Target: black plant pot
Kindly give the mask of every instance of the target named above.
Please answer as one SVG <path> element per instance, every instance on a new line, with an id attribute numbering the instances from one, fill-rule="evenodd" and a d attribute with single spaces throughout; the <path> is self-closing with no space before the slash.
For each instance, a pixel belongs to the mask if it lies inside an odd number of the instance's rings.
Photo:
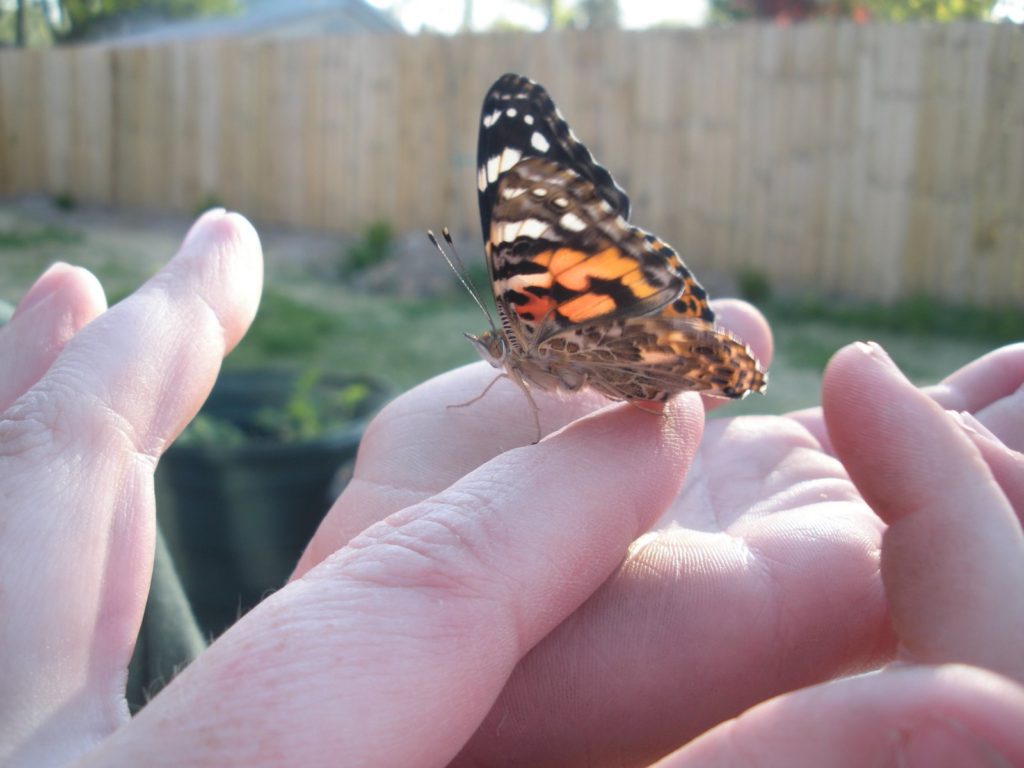
<path id="1" fill-rule="evenodd" d="M 238 445 L 173 445 L 162 458 L 156 476 L 159 519 L 201 629 L 209 636 L 217 635 L 270 592 L 282 586 L 331 503 L 332 480 L 340 468 L 353 460 L 367 419 L 386 401 L 386 388 L 379 382 L 367 378 L 323 375 L 314 387 L 343 389 L 355 383 L 365 384 L 370 392 L 349 422 L 326 431 L 317 439 L 298 442 L 251 441 Z M 282 408 L 292 396 L 298 377 L 297 372 L 276 370 L 222 372 L 202 412 L 248 430 L 258 413 L 268 408 Z"/>

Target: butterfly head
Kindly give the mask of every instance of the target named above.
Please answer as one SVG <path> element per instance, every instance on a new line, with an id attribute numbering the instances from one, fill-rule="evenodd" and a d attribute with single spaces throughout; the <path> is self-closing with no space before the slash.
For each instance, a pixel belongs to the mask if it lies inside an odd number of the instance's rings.
<path id="1" fill-rule="evenodd" d="M 503 369 L 506 365 L 508 349 L 504 336 L 494 331 L 486 331 L 478 336 L 471 334 L 464 334 L 472 342 L 477 351 L 484 360 L 496 368 Z"/>

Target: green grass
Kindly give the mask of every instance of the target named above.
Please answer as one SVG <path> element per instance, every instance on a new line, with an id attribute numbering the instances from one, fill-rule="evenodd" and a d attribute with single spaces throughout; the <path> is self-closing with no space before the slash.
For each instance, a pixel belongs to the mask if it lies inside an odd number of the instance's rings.
<path id="1" fill-rule="evenodd" d="M 462 332 L 480 330 L 484 321 L 477 308 L 466 299 L 424 301 L 351 293 L 340 284 L 332 285 L 311 282 L 268 286 L 252 329 L 228 360 L 228 366 L 247 367 L 271 362 L 314 366 L 340 373 L 357 373 L 375 376 L 389 382 L 396 390 L 403 390 L 445 370 L 478 359 Z"/>
<path id="2" fill-rule="evenodd" d="M 770 299 L 762 303 L 764 313 L 776 322 L 826 322 L 837 325 L 896 332 L 920 337 L 941 335 L 961 339 L 977 338 L 1001 344 L 1024 339 L 1024 310 L 1009 306 L 989 308 L 947 304 L 921 295 L 885 305 L 872 303 L 828 302 L 818 298 L 783 301 Z"/>
<path id="3" fill-rule="evenodd" d="M 40 227 L 26 228 L 14 228 L 0 231 L 0 250 L 19 250 L 50 245 L 64 245 L 80 243 L 83 239 L 83 233 L 54 225 L 45 225 Z"/>

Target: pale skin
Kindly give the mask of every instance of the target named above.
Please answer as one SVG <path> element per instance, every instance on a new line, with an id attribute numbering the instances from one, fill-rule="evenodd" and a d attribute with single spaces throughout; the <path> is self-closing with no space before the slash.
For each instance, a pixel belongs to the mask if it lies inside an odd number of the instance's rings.
<path id="1" fill-rule="evenodd" d="M 468 409 L 446 409 L 479 393 L 495 374 L 484 362 L 454 371 L 400 396 L 369 427 L 352 484 L 331 509 L 289 583 L 235 625 L 132 720 L 123 701 L 125 670 L 139 626 L 151 572 L 154 530 L 153 467 L 208 394 L 224 354 L 237 344 L 257 311 L 262 271 L 259 239 L 242 217 L 217 211 L 203 217 L 167 268 L 110 311 L 95 277 L 58 264 L 30 289 L 0 339 L 0 762 L 21 765 L 396 765 L 497 764 L 729 766 L 1024 765 L 1024 536 L 1024 344 L 998 349 L 923 392 L 909 384 L 878 347 L 857 344 L 840 350 L 826 369 L 821 408 L 787 416 L 705 420 L 697 396 L 677 397 L 660 416 L 586 395 L 564 399 L 537 393 L 545 439 L 533 446 L 534 423 L 522 393 L 506 380 Z M 772 340 L 762 317 L 746 304 L 717 303 L 720 320 L 769 363 Z M 876 675 L 843 678 L 848 672 L 880 668 Z"/>

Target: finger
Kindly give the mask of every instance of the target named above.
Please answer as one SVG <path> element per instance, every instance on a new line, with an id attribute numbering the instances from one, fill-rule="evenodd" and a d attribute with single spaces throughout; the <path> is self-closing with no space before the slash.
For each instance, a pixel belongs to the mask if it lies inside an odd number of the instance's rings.
<path id="1" fill-rule="evenodd" d="M 940 384 L 928 390 L 929 394 L 947 410 L 971 412 L 1007 446 L 1017 451 L 1024 451 L 1024 342 L 1000 348 L 970 363 L 948 377 Z"/>
<path id="2" fill-rule="evenodd" d="M 768 370 L 773 357 L 773 340 L 770 327 L 765 318 L 756 307 L 744 301 L 733 299 L 721 299 L 710 302 L 716 317 L 716 323 L 746 344 L 764 369 Z M 711 397 L 704 397 L 704 403 L 706 411 L 711 411 L 729 403 L 727 399 Z"/>
<path id="3" fill-rule="evenodd" d="M 1018 452 L 1024 452 L 1024 384 L 1013 393 L 994 402 L 975 412 L 978 421 L 983 424 L 991 434 L 1008 448 Z"/>
<path id="4" fill-rule="evenodd" d="M 504 453 L 441 493 L 374 526 L 322 564 L 262 603 L 234 626 L 97 753 L 95 764 L 132 764 L 168 744 L 168 723 L 175 723 L 173 747 L 176 763 L 273 765 L 284 752 L 293 764 L 325 764 L 342 755 L 351 765 L 446 765 L 480 722 L 520 658 L 590 595 L 615 570 L 630 543 L 672 502 L 699 439 L 703 416 L 697 398 L 687 397 L 669 406 L 663 418 L 618 405 L 580 419 L 541 443 Z M 228 733 L 243 722 L 260 723 L 260 740 L 240 756 L 236 750 L 248 746 L 236 739 L 210 739 L 210 733 Z"/>
<path id="5" fill-rule="evenodd" d="M 506 377 L 494 382 L 502 374 L 482 362 L 440 375 L 393 400 L 369 425 L 362 438 L 352 478 L 322 522 L 299 561 L 292 578 L 297 578 L 371 525 L 397 511 L 432 496 L 491 459 L 508 450 L 531 443 L 537 437 L 533 410 L 523 391 Z M 608 404 L 606 399 L 590 391 L 567 397 L 536 390 L 532 395 L 538 406 L 542 432 L 546 435 Z M 471 402 L 487 389 L 483 398 Z"/>
<path id="6" fill-rule="evenodd" d="M 1013 586 L 1024 582 L 1024 542 L 1019 521 L 976 446 L 939 405 L 908 382 L 878 345 L 854 344 L 838 352 L 826 370 L 823 387 L 823 407 L 835 450 L 863 497 L 889 526 L 882 544 L 882 573 L 895 628 L 908 658 L 929 663 L 961 661 L 986 667 L 1019 679 L 1024 678 L 1024 658 L 1015 639 L 1024 636 L 1024 596 Z"/>
<path id="7" fill-rule="evenodd" d="M 972 412 L 1007 445 L 1018 451 L 1024 450 L 1024 343 L 1003 347 L 973 361 L 944 379 L 942 383 L 923 390 L 946 410 Z M 833 453 L 819 406 L 788 414 L 815 436 L 826 452 Z"/>
<path id="8" fill-rule="evenodd" d="M 959 413 L 951 412 L 951 416 L 956 420 L 981 454 L 998 483 L 1017 514 L 1019 520 L 1024 524 L 1024 455 L 1007 447 L 972 414 L 965 412 Z"/>
<path id="9" fill-rule="evenodd" d="M 106 309 L 106 300 L 102 289 L 95 277 L 86 270 L 57 262 L 39 278 L 22 299 L 10 321 L 0 332 L 0 358 L 3 362 L 4 375 L 0 379 L 0 413 L 4 410 L 42 376 L 70 338 L 95 317 Z"/>
<path id="10" fill-rule="evenodd" d="M 866 765 L 897 765 L 910 767 L 1024 765 L 1024 690 L 1011 681 L 985 670 L 967 666 L 891 668 L 880 674 L 847 679 L 791 693 L 765 703 L 707 733 L 657 765 L 661 768 L 686 768 L 690 766 L 822 766 L 859 768 Z"/>
<path id="11" fill-rule="evenodd" d="M 94 320 L 70 340 L 44 376 L 9 409 L 0 425 L 0 481 L 5 491 L 5 524 L 0 534 L 0 613 L 19 620 L 3 623 L 4 656 L 0 661 L 0 683 L 6 701 L 28 702 L 20 712 L 18 733 L 6 741 L 30 750 L 77 738 L 91 740 L 105 727 L 112 728 L 123 711 L 123 679 L 143 609 L 151 566 L 154 531 L 152 475 L 157 456 L 198 408 L 209 391 L 224 353 L 237 342 L 257 307 L 261 269 L 259 246 L 254 230 L 240 217 L 219 212 L 206 215 L 193 229 L 178 255 L 141 289 Z"/>
<path id="12" fill-rule="evenodd" d="M 975 412 L 996 401 L 1012 394 L 1024 384 L 1024 343 L 1017 343 L 997 349 L 971 362 L 944 379 L 941 384 L 929 389 L 929 394 L 943 407 L 949 410 Z"/>
<path id="13" fill-rule="evenodd" d="M 814 437 L 823 452 L 831 456 L 834 452 L 826 427 L 822 410 L 820 406 L 816 406 L 788 413 L 787 416 L 799 424 Z"/>

